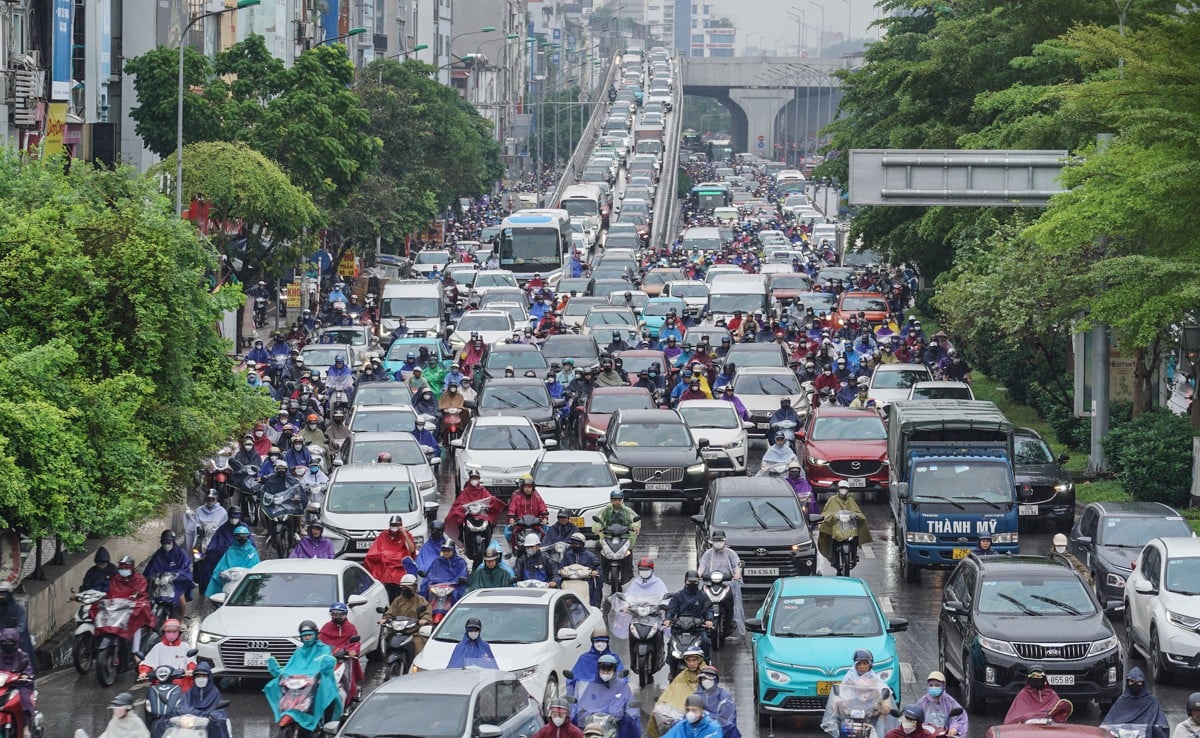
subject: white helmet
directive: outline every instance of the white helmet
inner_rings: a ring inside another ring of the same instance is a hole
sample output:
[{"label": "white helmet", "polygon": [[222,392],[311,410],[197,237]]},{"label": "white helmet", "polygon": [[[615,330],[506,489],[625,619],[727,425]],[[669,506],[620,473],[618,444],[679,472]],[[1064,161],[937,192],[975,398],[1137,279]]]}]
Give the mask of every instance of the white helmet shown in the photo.
[{"label": "white helmet", "polygon": [[526,547],[535,546],[540,546],[541,541],[537,533],[530,533],[526,534],[523,540],[522,545]]},{"label": "white helmet", "polygon": [[415,589],[417,583],[417,579],[415,575],[411,574],[404,574],[399,582],[400,586],[414,587]]}]

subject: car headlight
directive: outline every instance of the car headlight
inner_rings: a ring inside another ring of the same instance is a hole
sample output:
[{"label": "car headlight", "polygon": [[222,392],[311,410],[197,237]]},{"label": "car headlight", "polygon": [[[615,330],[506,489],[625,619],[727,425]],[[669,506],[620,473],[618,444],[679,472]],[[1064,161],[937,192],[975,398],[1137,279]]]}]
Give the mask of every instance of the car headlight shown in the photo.
[{"label": "car headlight", "polygon": [[212,643],[218,640],[221,637],[215,633],[200,631],[197,639],[198,643],[205,644]]},{"label": "car headlight", "polygon": [[585,432],[586,434],[598,436],[603,434],[604,430],[595,427],[590,425],[585,425]]},{"label": "car headlight", "polygon": [[809,457],[808,462],[816,466],[827,466],[830,461],[814,457]]},{"label": "car headlight", "polygon": [[979,643],[982,648],[998,653],[1003,654],[1017,656],[1012,644],[1006,641],[979,636]]},{"label": "car headlight", "polygon": [[1119,639],[1115,636],[1110,637],[1092,642],[1088,656],[1101,654],[1120,647]]},{"label": "car headlight", "polygon": [[1186,630],[1195,630],[1200,624],[1200,618],[1190,616],[1168,610],[1167,613],[1168,620],[1173,624]]},{"label": "car headlight", "polygon": [[1123,588],[1125,585],[1126,581],[1124,577],[1111,572],[1106,575],[1106,582],[1108,586]]},{"label": "car headlight", "polygon": [[739,439],[739,440],[727,443],[723,445],[723,448],[727,450],[739,448],[743,446],[743,441]]},{"label": "car headlight", "polygon": [[610,471],[619,476],[622,475],[630,473],[630,467],[614,463],[610,463],[609,465]]},{"label": "car headlight", "polygon": [[993,535],[993,544],[1018,544],[1019,540],[1018,532],[1003,533],[997,533]]},{"label": "car headlight", "polygon": [[483,469],[483,465],[478,463],[467,462],[463,465],[468,469],[479,470]]},{"label": "car headlight", "polygon": [[556,429],[557,425],[555,420],[551,419],[551,420],[540,421],[535,425],[541,430],[551,430]]},{"label": "car headlight", "polygon": [[1062,483],[1054,485],[1054,492],[1069,492],[1073,490],[1073,483]]},{"label": "car headlight", "polygon": [[706,470],[706,464],[702,462],[697,464],[687,467],[686,474],[690,475],[703,474]]},{"label": "car headlight", "polygon": [[537,665],[521,669],[511,671],[519,681],[533,676],[537,671]]},{"label": "car headlight", "polygon": [[812,540],[808,540],[803,542],[797,543],[792,545],[791,548],[793,552],[799,552],[807,550],[811,550],[813,548],[813,544]]},{"label": "car headlight", "polygon": [[436,487],[436,480],[426,480],[418,483],[419,490],[426,490],[431,489]]},{"label": "car headlight", "polygon": [[790,676],[784,672],[773,669],[767,669],[765,673],[769,680],[774,683],[784,685],[790,683]]},{"label": "car headlight", "polygon": [[936,543],[936,537],[933,533],[907,531],[905,534],[905,540],[907,543],[920,544],[929,544]]}]

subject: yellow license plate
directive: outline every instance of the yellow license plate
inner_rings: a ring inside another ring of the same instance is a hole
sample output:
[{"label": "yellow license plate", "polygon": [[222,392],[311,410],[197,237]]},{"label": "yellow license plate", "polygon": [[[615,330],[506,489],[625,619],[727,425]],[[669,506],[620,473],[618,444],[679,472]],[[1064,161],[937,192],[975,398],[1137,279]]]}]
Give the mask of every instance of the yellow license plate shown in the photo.
[{"label": "yellow license plate", "polygon": [[834,682],[828,681],[819,681],[817,684],[817,694],[820,696],[829,696]]},{"label": "yellow license plate", "polygon": [[582,517],[572,517],[568,519],[570,523],[578,528],[583,529],[585,526],[585,519]]},{"label": "yellow license plate", "polygon": [[955,548],[952,553],[953,559],[957,560],[966,558],[970,554],[971,549],[965,548]]}]

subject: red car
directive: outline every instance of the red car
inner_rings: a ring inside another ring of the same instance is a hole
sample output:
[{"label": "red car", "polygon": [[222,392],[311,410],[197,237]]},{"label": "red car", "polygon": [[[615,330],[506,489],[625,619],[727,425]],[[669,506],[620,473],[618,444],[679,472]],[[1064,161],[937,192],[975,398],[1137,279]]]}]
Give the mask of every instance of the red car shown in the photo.
[{"label": "red car", "polygon": [[886,296],[877,292],[847,291],[840,296],[834,317],[838,328],[849,320],[850,316],[863,313],[868,324],[877,325],[887,322],[890,312]]},{"label": "red car", "polygon": [[654,409],[655,406],[649,392],[642,387],[620,386],[618,387],[598,387],[593,390],[585,406],[584,415],[580,420],[578,442],[580,450],[597,450],[597,439],[606,433],[612,413],[619,409]]},{"label": "red car", "polygon": [[806,477],[820,500],[822,492],[827,497],[841,480],[847,480],[852,490],[873,490],[877,497],[885,494],[888,484],[887,434],[883,420],[877,412],[871,409],[856,409],[822,405],[812,410],[805,426],[798,435],[801,445],[799,455]]}]

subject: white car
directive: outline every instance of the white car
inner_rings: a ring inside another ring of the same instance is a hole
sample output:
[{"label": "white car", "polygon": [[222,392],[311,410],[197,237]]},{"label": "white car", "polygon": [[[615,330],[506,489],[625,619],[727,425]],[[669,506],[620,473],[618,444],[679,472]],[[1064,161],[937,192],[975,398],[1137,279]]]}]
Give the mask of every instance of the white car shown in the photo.
[{"label": "white car", "polygon": [[210,662],[215,673],[237,676],[267,677],[267,656],[274,656],[281,666],[285,664],[299,644],[298,627],[303,620],[311,620],[319,625],[328,621],[330,604],[344,601],[350,608],[349,620],[362,636],[361,653],[365,654],[377,648],[380,631],[376,607],[387,607],[389,602],[384,585],[376,580],[358,563],[339,559],[274,559],[261,562],[249,570],[231,594],[218,593],[210,599],[222,606],[202,620],[197,639],[198,658]]},{"label": "white car", "polygon": [[947,381],[931,381],[927,382],[918,382],[912,386],[906,399],[913,400],[939,400],[943,399],[974,400],[975,398],[969,384],[963,382]]},{"label": "white car", "polygon": [[386,452],[392,455],[392,463],[407,467],[423,498],[427,501],[437,502],[438,496],[436,472],[434,468],[442,462],[441,456],[431,456],[432,448],[421,446],[410,432],[364,432],[354,433],[346,458],[346,464],[374,463],[380,453]]},{"label": "white car", "polygon": [[546,452],[534,467],[532,473],[537,490],[550,512],[551,522],[556,519],[558,510],[567,509],[578,511],[578,517],[572,517],[571,522],[586,533],[590,531],[590,515],[609,503],[611,493],[620,488],[617,478],[610,469],[605,455],[597,451],[579,451],[564,450]]},{"label": "white car", "polygon": [[472,292],[475,296],[480,297],[492,289],[508,287],[519,288],[516,277],[510,270],[482,270],[477,273],[473,283]]},{"label": "white car", "polygon": [[640,339],[640,329],[638,320],[631,309],[621,306],[609,306],[599,305],[591,308],[584,317],[582,323],[581,334],[594,336],[599,343],[606,345],[614,330],[620,330],[626,332],[625,340],[630,343],[636,345]]},{"label": "white car", "polygon": [[746,473],[749,443],[745,425],[732,404],[723,400],[690,400],[680,402],[677,409],[691,433],[693,440],[708,439],[709,446],[702,449],[701,454],[709,469],[715,475],[742,475]]},{"label": "white car", "polygon": [[1193,684],[1200,666],[1195,656],[1200,652],[1200,539],[1192,538],[1156,538],[1143,548],[1125,584],[1124,600],[1126,629],[1130,647],[1145,654],[1154,684],[1168,684],[1173,674],[1187,675],[1188,682]]},{"label": "white car", "polygon": [[464,637],[466,620],[477,617],[482,623],[481,638],[488,643],[500,669],[515,674],[528,692],[544,706],[561,694],[567,680],[562,672],[573,668],[580,655],[589,650],[592,631],[604,624],[602,613],[571,593],[556,589],[493,588],[477,590],[469,593],[453,606],[414,661],[413,672],[445,668],[455,647]]},{"label": "white car", "polygon": [[494,494],[510,493],[515,490],[522,475],[529,473],[546,448],[557,447],[557,440],[547,440],[543,443],[532,421],[522,416],[492,416],[488,417],[475,417],[462,437],[452,441],[451,445],[455,448],[456,480],[459,489],[466,485],[470,471],[479,471],[482,485]]},{"label": "white car", "polygon": [[449,250],[423,250],[415,254],[411,268],[414,277],[427,277],[434,270],[441,270],[452,260]]},{"label": "white car", "polygon": [[810,404],[808,395],[791,369],[780,367],[739,367],[733,381],[735,395],[743,402],[753,421],[753,436],[766,437],[770,426],[769,419],[779,408],[782,397],[790,398],[792,408],[800,418],[801,425],[808,414]]},{"label": "white car", "polygon": [[417,419],[417,415],[413,407],[406,405],[358,405],[352,409],[348,422],[348,426],[352,434],[365,432],[369,433],[388,432],[410,432],[414,430]]},{"label": "white car", "polygon": [[320,330],[315,340],[311,341],[313,345],[318,346],[324,343],[345,344],[352,346],[360,357],[368,359],[375,357],[382,358],[384,352],[371,326],[334,326],[326,328]]},{"label": "white car", "polygon": [[450,338],[451,346],[455,352],[461,351],[470,339],[472,333],[478,333],[485,344],[493,344],[511,337],[514,330],[514,324],[511,317],[505,310],[474,310],[466,313],[460,318]]},{"label": "white car", "polygon": [[309,370],[318,370],[324,377],[340,355],[352,371],[356,370],[361,364],[358,354],[354,347],[348,344],[310,344],[301,350],[300,358],[304,360],[304,369]]},{"label": "white car", "polygon": [[400,515],[405,527],[412,535],[418,547],[422,545],[428,533],[424,510],[426,505],[436,507],[436,501],[425,502],[408,467],[400,464],[375,464],[348,464],[336,468],[331,476],[319,513],[325,525],[325,536],[331,540],[339,558],[363,559],[380,532],[387,529],[392,516]]},{"label": "white car", "polygon": [[895,402],[908,399],[912,387],[918,383],[929,382],[933,379],[927,367],[922,364],[904,363],[880,364],[871,375],[868,396],[876,401],[877,405],[881,408]]}]

